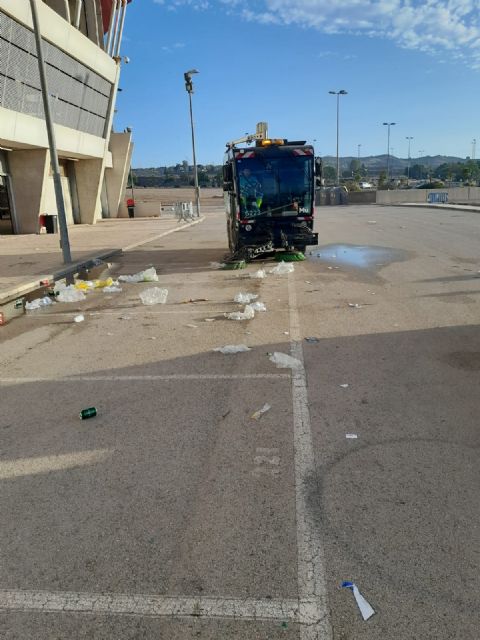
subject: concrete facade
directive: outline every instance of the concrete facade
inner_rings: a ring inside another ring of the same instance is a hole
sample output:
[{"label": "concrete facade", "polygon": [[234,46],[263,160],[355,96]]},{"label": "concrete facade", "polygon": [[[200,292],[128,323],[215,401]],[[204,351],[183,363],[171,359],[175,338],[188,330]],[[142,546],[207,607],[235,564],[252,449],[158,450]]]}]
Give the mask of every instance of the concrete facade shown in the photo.
[{"label": "concrete facade", "polygon": [[[102,217],[117,217],[131,160],[132,145],[130,132],[112,134],[112,124],[122,60],[105,51],[108,34],[103,35],[102,5],[99,0],[82,0],[79,28],[74,25],[77,0],[37,0],[51,108],[60,163],[68,224],[93,224]],[[30,4],[29,0],[0,0],[0,149],[4,157],[10,193],[12,228],[16,233],[38,233],[39,217],[44,213],[57,214],[57,209],[50,166],[50,155],[42,102]],[[119,11],[121,3],[113,3]]]}]

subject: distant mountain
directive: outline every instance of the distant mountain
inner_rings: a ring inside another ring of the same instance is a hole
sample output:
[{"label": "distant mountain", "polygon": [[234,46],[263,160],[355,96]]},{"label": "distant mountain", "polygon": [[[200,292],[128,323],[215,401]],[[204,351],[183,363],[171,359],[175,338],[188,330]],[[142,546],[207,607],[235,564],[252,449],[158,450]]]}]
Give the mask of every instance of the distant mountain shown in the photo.
[{"label": "distant mountain", "polygon": [[[410,162],[410,166],[417,164],[426,166],[434,169],[441,165],[446,163],[451,164],[464,163],[467,159],[458,157],[439,155],[433,156],[411,157]],[[375,156],[360,157],[360,163],[366,167],[369,173],[375,174],[387,168],[387,154]],[[390,168],[392,173],[404,173],[408,166],[408,159],[401,158],[391,155],[389,161]],[[358,160],[358,157],[350,156],[339,158],[340,170],[345,171],[350,169],[352,161]],[[336,167],[336,156],[323,156],[323,165]]]},{"label": "distant mountain", "polygon": [[[186,174],[186,168],[178,164],[169,167],[161,166],[162,167],[136,168],[132,169],[133,173],[136,177],[152,178]],[[451,156],[438,155],[434,156],[411,157],[410,162],[410,166],[417,164],[426,166],[434,169],[443,164],[453,164],[466,162],[465,158]],[[387,163],[387,154],[375,156],[360,157],[360,163],[366,166],[369,173],[376,174],[386,169]],[[390,155],[390,166],[392,173],[404,173],[408,166],[408,159]],[[345,171],[350,169],[353,160],[358,160],[356,156],[339,157],[340,170]],[[198,165],[200,172],[216,173],[221,169],[221,165]],[[323,161],[324,165],[336,167],[336,156],[323,156]],[[192,171],[192,167],[188,167],[188,171]]]}]

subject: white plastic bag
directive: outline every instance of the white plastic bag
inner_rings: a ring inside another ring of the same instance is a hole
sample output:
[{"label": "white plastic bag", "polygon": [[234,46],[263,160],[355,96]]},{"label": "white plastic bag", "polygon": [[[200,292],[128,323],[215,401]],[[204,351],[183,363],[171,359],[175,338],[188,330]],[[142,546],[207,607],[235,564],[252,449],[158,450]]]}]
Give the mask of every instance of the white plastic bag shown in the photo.
[{"label": "white plastic bag", "polygon": [[234,298],[234,302],[242,304],[248,304],[252,301],[257,299],[259,295],[248,293],[237,293]]},{"label": "white plastic bag", "polygon": [[118,279],[121,281],[129,283],[148,282],[158,282],[158,276],[154,267],[152,267],[133,275],[120,275]]},{"label": "white plastic bag", "polygon": [[268,357],[272,363],[276,364],[277,368],[286,368],[297,369],[302,367],[302,364],[299,360],[288,355],[280,352],[275,352]]},{"label": "white plastic bag", "polygon": [[122,288],[117,286],[114,284],[111,286],[104,287],[103,289],[102,289],[104,293],[114,293],[121,292],[122,290]]},{"label": "white plastic bag", "polygon": [[232,354],[250,351],[252,349],[244,344],[237,345],[227,345],[213,349],[214,352],[219,352],[223,354]]},{"label": "white plastic bag", "polygon": [[257,271],[251,274],[250,273],[250,278],[257,279],[262,279],[266,278],[266,274],[265,270],[261,269]]},{"label": "white plastic bag", "polygon": [[64,303],[79,302],[83,301],[87,298],[84,293],[76,288],[75,285],[70,285],[66,286],[65,284],[60,282],[55,285],[55,293],[59,292],[56,296],[56,301]]},{"label": "white plastic bag", "polygon": [[254,318],[255,313],[251,305],[246,304],[243,312],[234,312],[227,314],[227,318],[231,320],[249,320]]},{"label": "white plastic bag", "polygon": [[84,315],[82,314],[81,314],[74,317],[74,322],[76,323],[80,323],[84,321],[85,319]]},{"label": "white plastic bag", "polygon": [[53,304],[53,302],[48,296],[44,296],[46,297],[34,299],[33,301],[29,302],[27,301],[25,304],[25,309],[30,311],[39,309],[40,308]]},{"label": "white plastic bag", "polygon": [[264,303],[257,301],[249,305],[255,310],[253,311],[266,312],[266,306]]},{"label": "white plastic bag", "polygon": [[282,275],[294,272],[294,266],[292,263],[288,263],[283,261],[276,266],[272,269],[270,271],[271,274],[278,275]]},{"label": "white plastic bag", "polygon": [[142,302],[145,305],[165,304],[167,299],[168,291],[169,290],[157,287],[152,287],[154,288],[147,289],[141,292],[140,295]]}]

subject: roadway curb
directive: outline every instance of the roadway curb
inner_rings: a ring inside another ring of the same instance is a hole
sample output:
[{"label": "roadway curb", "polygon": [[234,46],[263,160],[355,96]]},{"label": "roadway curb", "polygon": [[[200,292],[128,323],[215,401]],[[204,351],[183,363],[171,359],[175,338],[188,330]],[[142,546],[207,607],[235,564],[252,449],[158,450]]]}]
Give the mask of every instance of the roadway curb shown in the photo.
[{"label": "roadway curb", "polygon": [[75,262],[68,266],[63,267],[51,274],[40,275],[34,280],[18,285],[14,288],[0,294],[0,305],[7,304],[13,300],[36,290],[42,288],[41,281],[48,281],[48,283],[52,283],[69,275],[77,273],[81,269],[91,266],[97,260],[105,260],[110,257],[126,252],[160,238],[196,225],[204,221],[206,217],[200,217],[198,220],[182,225],[140,241],[121,248],[117,248],[94,254],[80,261]]}]

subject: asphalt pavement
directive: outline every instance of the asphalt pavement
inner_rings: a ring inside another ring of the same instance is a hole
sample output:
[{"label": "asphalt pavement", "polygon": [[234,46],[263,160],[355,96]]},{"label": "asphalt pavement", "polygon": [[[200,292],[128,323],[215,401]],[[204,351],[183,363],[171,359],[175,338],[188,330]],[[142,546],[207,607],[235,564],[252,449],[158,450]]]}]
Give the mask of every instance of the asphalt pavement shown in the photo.
[{"label": "asphalt pavement", "polygon": [[[478,588],[479,560],[478,390],[480,377],[478,214],[404,207],[349,206],[316,209],[320,242],[288,276],[268,273],[276,265],[271,258],[237,272],[217,269],[226,252],[225,223],[221,209],[208,211],[203,223],[125,252],[112,266],[112,277],[156,266],[160,283],[122,284],[122,293],[91,292],[85,302],[54,304],[0,328],[0,480],[1,484],[0,567],[0,637],[7,639],[224,639],[373,640],[442,640],[476,638],[480,625]],[[256,293],[268,309],[248,321],[229,321],[224,314],[242,308],[232,301],[238,292]],[[364,622],[350,590],[340,588],[343,580],[353,581],[377,613]],[[166,305],[143,306],[138,293],[155,285],[169,290]],[[297,369],[278,369],[268,358],[275,351],[297,358]],[[212,351],[227,344],[247,344],[249,352],[227,355]],[[80,421],[79,411],[94,405],[99,412],[96,418]],[[272,407],[256,421],[251,415],[266,403]],[[262,266],[268,271],[265,280],[249,277]],[[72,322],[79,312],[86,321]]]}]

